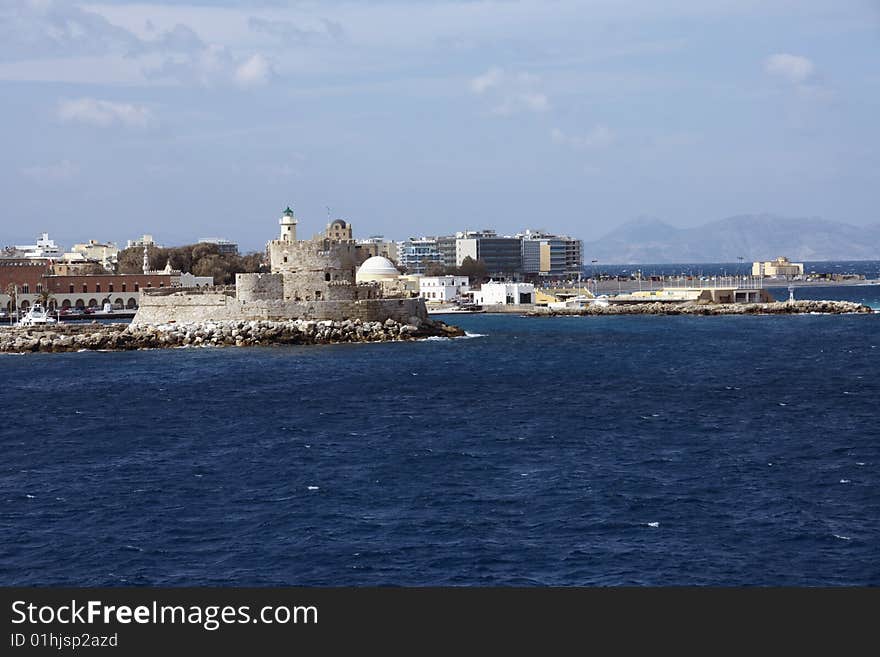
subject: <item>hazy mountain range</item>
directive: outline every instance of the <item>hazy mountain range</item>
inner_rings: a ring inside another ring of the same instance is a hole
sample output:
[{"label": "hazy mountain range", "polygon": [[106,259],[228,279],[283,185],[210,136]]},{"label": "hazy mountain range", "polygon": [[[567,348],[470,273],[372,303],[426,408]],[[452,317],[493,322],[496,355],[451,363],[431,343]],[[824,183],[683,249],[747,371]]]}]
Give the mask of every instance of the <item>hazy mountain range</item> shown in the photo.
[{"label": "hazy mountain range", "polygon": [[863,227],[815,218],[791,218],[761,214],[735,216],[689,228],[677,228],[657,219],[638,219],[625,223],[596,241],[584,241],[584,260],[587,265],[594,259],[602,263],[626,264],[645,263],[659,263],[736,262],[740,256],[747,262],[770,259],[783,255],[795,261],[838,260],[880,260],[880,223]]}]

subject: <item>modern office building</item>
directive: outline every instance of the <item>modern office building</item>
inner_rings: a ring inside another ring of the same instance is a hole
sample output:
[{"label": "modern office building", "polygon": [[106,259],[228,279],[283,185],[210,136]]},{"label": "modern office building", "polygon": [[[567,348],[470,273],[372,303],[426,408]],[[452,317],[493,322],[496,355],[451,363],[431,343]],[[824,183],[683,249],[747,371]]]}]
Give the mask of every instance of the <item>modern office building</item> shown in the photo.
[{"label": "modern office building", "polygon": [[433,237],[422,237],[420,238],[410,238],[404,241],[398,242],[398,264],[404,267],[409,274],[424,274],[428,262],[445,263],[438,249],[437,238]]},{"label": "modern office building", "polygon": [[519,278],[522,274],[522,243],[519,237],[499,237],[494,230],[456,233],[456,266],[461,266],[466,257],[481,261],[486,265],[488,275],[495,278]]},{"label": "modern office building", "polygon": [[581,240],[565,236],[558,236],[541,231],[527,230],[517,235],[522,241],[523,274],[529,275],[560,279],[565,278],[576,279],[581,275],[583,266],[583,248]]}]

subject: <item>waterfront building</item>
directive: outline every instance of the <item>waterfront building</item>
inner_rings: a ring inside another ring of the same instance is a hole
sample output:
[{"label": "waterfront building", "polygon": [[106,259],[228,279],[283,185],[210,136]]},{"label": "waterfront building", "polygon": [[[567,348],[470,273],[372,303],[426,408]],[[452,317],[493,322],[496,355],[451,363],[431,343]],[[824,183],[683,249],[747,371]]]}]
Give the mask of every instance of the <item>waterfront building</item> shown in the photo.
[{"label": "waterfront building", "polygon": [[442,263],[447,270],[452,270],[457,266],[456,257],[456,242],[457,238],[454,236],[441,236],[436,238],[437,250],[440,256]]},{"label": "waterfront building", "polygon": [[169,266],[160,271],[149,270],[148,262],[144,272],[139,274],[116,274],[112,273],[94,274],[69,273],[70,263],[52,264],[49,260],[22,259],[0,259],[0,308],[11,310],[13,296],[9,294],[10,286],[15,293],[16,307],[25,311],[48,294],[47,309],[66,308],[76,309],[101,308],[108,302],[116,309],[133,309],[139,306],[142,290],[170,287],[209,287],[213,285],[212,277],[200,277],[174,270]]},{"label": "waterfront building", "polygon": [[218,252],[223,255],[238,255],[239,251],[239,247],[237,243],[223,238],[215,237],[209,237],[205,238],[200,238],[197,243],[204,244],[210,244],[218,246]]},{"label": "waterfront building", "polygon": [[535,299],[534,285],[529,283],[495,282],[491,281],[482,285],[480,289],[472,292],[474,303],[481,305],[516,305],[533,304]]},{"label": "waterfront building", "polygon": [[527,230],[516,235],[522,242],[522,265],[524,274],[559,279],[579,279],[583,269],[583,245],[581,240],[565,236],[558,236],[541,231]]},{"label": "waterfront building", "polygon": [[51,272],[51,266],[48,260],[31,259],[23,257],[19,258],[0,258],[0,308],[8,308],[10,301],[10,296],[7,292],[10,288],[26,295],[35,295],[42,290],[42,278]]},{"label": "waterfront building", "polygon": [[494,230],[479,231],[456,233],[456,266],[460,267],[465,259],[469,257],[475,260],[481,260],[486,266],[488,275],[497,278],[504,278],[519,279],[522,274],[522,243],[520,239],[515,237],[499,237]]},{"label": "waterfront building", "polygon": [[423,276],[419,281],[419,295],[428,302],[450,302],[459,300],[470,291],[468,276],[461,276],[447,275],[433,277]]},{"label": "waterfront building", "polygon": [[752,272],[753,276],[773,277],[788,278],[803,277],[804,271],[804,267],[803,263],[794,263],[784,256],[779,256],[775,260],[769,261],[759,261],[753,263]]},{"label": "waterfront building", "polygon": [[436,237],[422,237],[418,238],[412,238],[398,243],[398,262],[409,274],[424,274],[428,262],[434,262],[443,264],[444,260],[439,251]]}]

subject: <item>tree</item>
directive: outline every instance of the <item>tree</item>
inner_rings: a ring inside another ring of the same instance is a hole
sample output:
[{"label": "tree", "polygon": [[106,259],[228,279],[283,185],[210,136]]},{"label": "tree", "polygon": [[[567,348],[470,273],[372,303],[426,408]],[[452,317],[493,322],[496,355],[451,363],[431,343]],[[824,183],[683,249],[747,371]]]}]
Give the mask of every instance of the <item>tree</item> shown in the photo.
[{"label": "tree", "polygon": [[443,263],[437,261],[425,259],[422,262],[424,266],[425,276],[442,276],[446,274],[446,268]]},{"label": "tree", "polygon": [[467,276],[471,284],[481,283],[488,279],[488,271],[485,263],[482,259],[476,260],[467,255],[463,260],[461,265],[456,270],[456,274],[460,276]]},{"label": "tree", "polygon": [[[160,248],[153,246],[148,247],[150,269],[161,271],[170,261],[172,269],[192,273],[198,276],[212,276],[215,284],[229,284],[234,283],[236,273],[257,273],[266,270],[264,253],[249,253],[242,256],[231,254],[220,254],[217,244],[200,243],[178,247]],[[143,273],[143,247],[133,247],[121,251],[118,257],[118,269],[120,273],[132,274]]]},{"label": "tree", "polygon": [[17,308],[17,286],[13,283],[9,283],[6,289],[6,293],[10,298],[9,304],[8,306],[10,314],[14,313]]}]

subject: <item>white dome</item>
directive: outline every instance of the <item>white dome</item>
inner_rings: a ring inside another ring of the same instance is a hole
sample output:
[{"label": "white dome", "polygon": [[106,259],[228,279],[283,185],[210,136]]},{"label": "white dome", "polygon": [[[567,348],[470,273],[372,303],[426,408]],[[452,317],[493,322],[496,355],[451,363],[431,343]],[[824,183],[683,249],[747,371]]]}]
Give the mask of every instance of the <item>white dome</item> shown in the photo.
[{"label": "white dome", "polygon": [[387,258],[380,256],[374,256],[367,259],[358,269],[356,277],[358,281],[370,281],[390,279],[399,277],[400,273],[393,263]]}]

